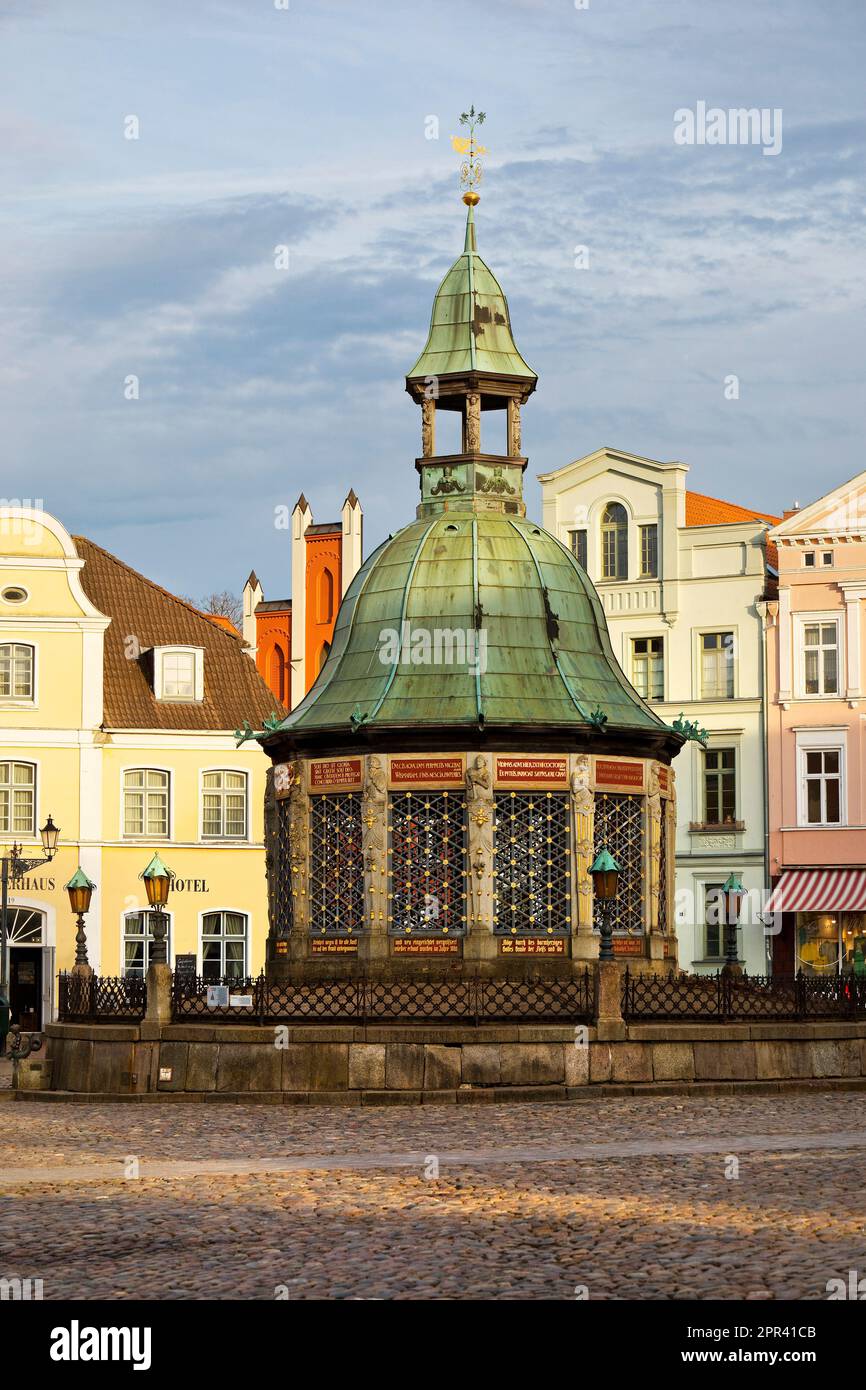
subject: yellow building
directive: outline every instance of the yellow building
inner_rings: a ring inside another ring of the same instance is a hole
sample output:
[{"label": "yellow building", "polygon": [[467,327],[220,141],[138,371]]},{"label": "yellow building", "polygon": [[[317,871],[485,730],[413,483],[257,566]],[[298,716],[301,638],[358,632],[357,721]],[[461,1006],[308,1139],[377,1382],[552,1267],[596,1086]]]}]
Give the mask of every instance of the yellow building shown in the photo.
[{"label": "yellow building", "polygon": [[254,729],[279,708],[238,637],[84,538],[72,538],[58,521],[40,510],[0,507],[0,844],[21,843],[23,858],[40,857],[39,829],[50,812],[61,832],[57,857],[10,885],[6,976],[15,1020],[37,1029],[54,1016],[57,973],[75,962],[75,926],[64,887],[79,863],[96,887],[86,925],[89,962],[101,976],[144,973],[149,962],[150,924],[141,873],[156,849],[176,876],[169,900],[168,960],[194,953],[198,972],[212,978],[258,972],[264,961],[267,909],[263,838],[263,804],[266,758],[254,741],[237,748],[234,732],[247,719]]}]

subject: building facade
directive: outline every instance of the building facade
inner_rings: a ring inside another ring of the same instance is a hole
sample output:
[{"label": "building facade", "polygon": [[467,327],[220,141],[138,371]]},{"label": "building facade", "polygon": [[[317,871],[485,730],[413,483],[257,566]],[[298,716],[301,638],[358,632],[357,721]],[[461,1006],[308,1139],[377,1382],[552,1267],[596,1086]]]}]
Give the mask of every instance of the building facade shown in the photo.
[{"label": "building facade", "polygon": [[773,931],[774,969],[782,973],[834,974],[840,971],[866,972],[866,690],[864,603],[866,596],[866,472],[803,509],[791,513],[769,534],[778,547],[778,599],[765,605],[767,643],[770,846],[770,870],[774,890],[769,906]]},{"label": "building facade", "polygon": [[719,889],[733,870],[749,892],[740,927],[740,956],[750,973],[765,972],[766,942],[761,912],[766,875],[765,798],[766,766],[763,709],[763,632],[759,606],[765,593],[768,527],[778,519],[686,489],[687,464],[665,463],[606,448],[541,476],[544,526],[570,548],[599,591],[617,660],[635,689],[668,724],[682,715],[709,732],[706,746],[691,740],[676,760],[678,819],[676,846],[676,913],[680,966],[698,972],[716,971],[725,953]]},{"label": "building facade", "polygon": [[169,903],[169,961],[181,953],[195,956],[198,971],[212,977],[253,973],[262,966],[266,933],[266,899],[262,807],[266,760],[255,741],[237,747],[234,732],[247,720],[257,729],[268,715],[282,712],[243,649],[241,639],[84,538],[72,538],[58,520],[41,511],[0,509],[0,843],[20,842],[24,856],[39,857],[39,828],[50,813],[62,833],[56,859],[11,885],[7,973],[14,1016],[25,1027],[40,1028],[53,1016],[56,973],[73,965],[75,928],[64,887],[79,863],[96,887],[86,925],[90,965],[103,976],[145,973],[152,939],[141,873],[156,849],[175,876]]}]

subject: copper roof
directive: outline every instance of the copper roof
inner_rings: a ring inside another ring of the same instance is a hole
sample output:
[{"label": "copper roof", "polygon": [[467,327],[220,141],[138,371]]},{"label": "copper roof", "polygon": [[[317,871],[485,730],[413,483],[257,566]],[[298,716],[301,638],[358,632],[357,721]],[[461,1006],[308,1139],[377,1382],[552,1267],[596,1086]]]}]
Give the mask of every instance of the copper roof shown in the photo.
[{"label": "copper roof", "polygon": [[[104,728],[232,731],[248,719],[253,728],[261,728],[265,716],[282,710],[237,637],[179,598],[155,584],[88,539],[76,536],[74,540],[79,555],[85,562],[81,575],[84,591],[100,611],[112,619],[104,638]],[[198,647],[204,650],[204,699],[200,702],[169,702],[155,699],[146,659],[128,659],[129,639],[135,637],[142,654],[155,646],[178,645]]]}]

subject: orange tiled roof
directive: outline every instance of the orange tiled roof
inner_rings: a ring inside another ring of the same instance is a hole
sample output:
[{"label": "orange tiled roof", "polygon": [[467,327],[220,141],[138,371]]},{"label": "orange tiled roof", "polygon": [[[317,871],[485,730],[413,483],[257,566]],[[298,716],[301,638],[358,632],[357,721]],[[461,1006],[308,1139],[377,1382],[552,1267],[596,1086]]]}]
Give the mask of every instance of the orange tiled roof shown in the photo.
[{"label": "orange tiled roof", "polygon": [[[72,538],[84,565],[80,576],[85,592],[98,609],[112,619],[104,638],[104,726],[113,729],[234,730],[248,720],[253,728],[260,729],[266,716],[282,709],[236,636],[186,602],[173,595],[85,537]],[[204,699],[200,702],[164,702],[154,697],[146,656],[129,660],[128,637],[135,636],[143,655],[153,646],[185,645],[204,649]]]},{"label": "orange tiled roof", "polygon": [[239,635],[236,628],[227,615],[212,613],[204,613],[203,615],[210,621],[237,637]]},{"label": "orange tiled roof", "polygon": [[776,525],[782,518],[688,490],[686,496],[686,527],[719,524],[727,524],[758,519]]}]

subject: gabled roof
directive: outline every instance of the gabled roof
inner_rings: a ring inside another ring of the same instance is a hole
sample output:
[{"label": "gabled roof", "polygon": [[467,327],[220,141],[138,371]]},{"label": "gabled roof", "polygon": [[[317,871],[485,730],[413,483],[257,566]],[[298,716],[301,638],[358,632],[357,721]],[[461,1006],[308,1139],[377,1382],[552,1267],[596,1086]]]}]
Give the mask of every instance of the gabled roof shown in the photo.
[{"label": "gabled roof", "polygon": [[[115,729],[145,729],[231,731],[242,726],[245,719],[255,728],[261,728],[265,716],[282,709],[236,636],[186,602],[152,582],[85,537],[73,537],[78,554],[85,561],[81,574],[83,589],[94,604],[112,620],[104,637],[104,727]],[[135,651],[131,638],[143,654],[155,646],[180,645],[204,649],[204,699],[200,702],[168,702],[155,699],[146,659],[129,655]]]},{"label": "gabled roof", "polygon": [[686,519],[685,523],[687,527],[720,524],[731,524],[759,520],[775,526],[779,521],[779,517],[699,493],[686,490]]},{"label": "gabled roof", "polygon": [[778,537],[841,534],[850,533],[861,534],[866,532],[866,470],[845,481],[803,508],[794,511],[775,525],[773,534]]}]

